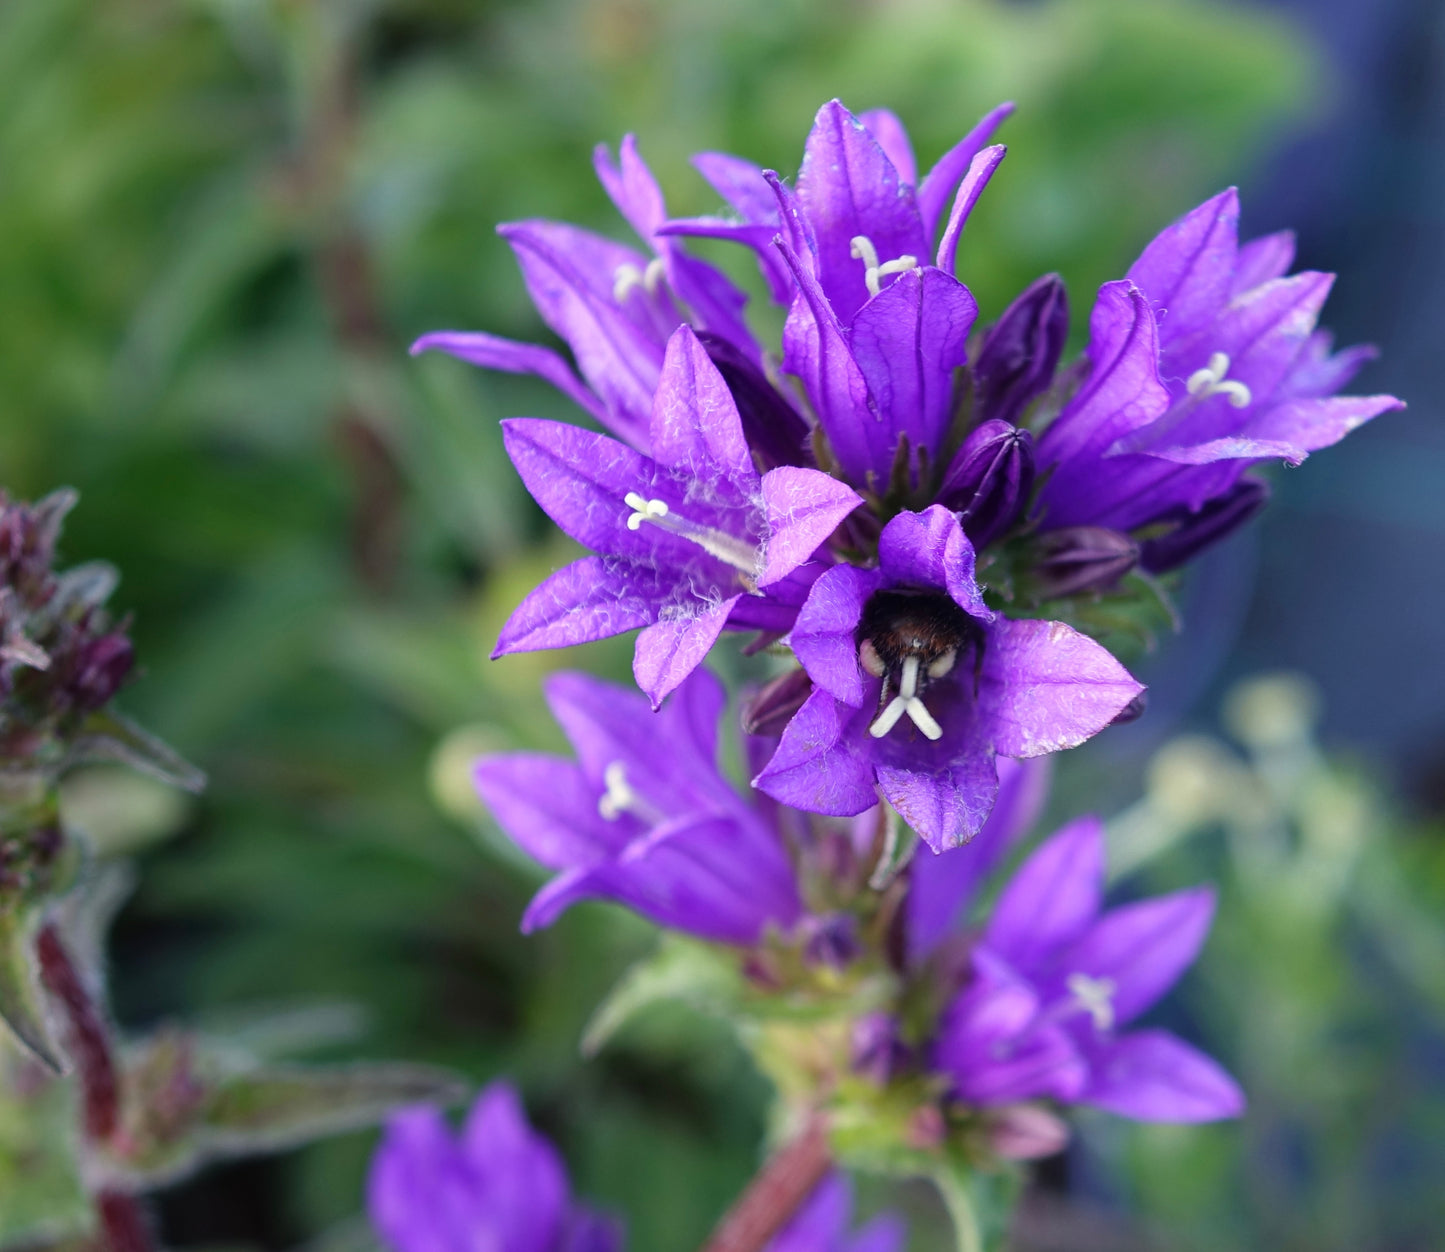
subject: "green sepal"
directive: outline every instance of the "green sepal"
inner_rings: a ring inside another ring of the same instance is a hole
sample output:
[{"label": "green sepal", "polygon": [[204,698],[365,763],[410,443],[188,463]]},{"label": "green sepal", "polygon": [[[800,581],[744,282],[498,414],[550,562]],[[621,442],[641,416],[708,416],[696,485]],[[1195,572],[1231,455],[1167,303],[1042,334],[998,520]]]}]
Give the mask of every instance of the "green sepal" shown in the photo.
[{"label": "green sepal", "polygon": [[66,764],[73,765],[95,762],[119,762],[186,791],[199,792],[206,786],[206,775],[183,758],[160,739],[112,709],[106,708],[90,714],[84,719],[71,742]]},{"label": "green sepal", "polygon": [[50,1035],[33,959],[33,942],[39,910],[33,906],[0,911],[0,1018],[24,1049],[54,1073],[58,1074],[64,1070],[63,1061]]},{"label": "green sepal", "polygon": [[92,1213],[76,1156],[74,1083],[45,1073],[28,1056],[12,1051],[0,1057],[0,1247],[23,1247],[29,1252],[72,1247],[92,1229]]}]

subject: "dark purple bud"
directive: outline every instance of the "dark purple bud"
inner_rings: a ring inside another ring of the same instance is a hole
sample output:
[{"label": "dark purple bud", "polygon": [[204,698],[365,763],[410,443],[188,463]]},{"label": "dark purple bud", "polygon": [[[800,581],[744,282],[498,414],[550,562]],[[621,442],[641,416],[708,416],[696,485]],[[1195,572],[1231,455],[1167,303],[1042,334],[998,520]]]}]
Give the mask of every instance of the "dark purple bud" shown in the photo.
[{"label": "dark purple bud", "polygon": [[907,1066],[911,1059],[910,1051],[901,1040],[897,1022],[890,1014],[875,1011],[859,1018],[853,1023],[851,1043],[851,1062],[853,1070],[881,1086],[887,1084],[894,1074]]},{"label": "dark purple bud", "polygon": [[67,689],[75,707],[87,711],[97,709],[108,703],[129,675],[134,665],[134,652],[130,641],[123,633],[113,632],[90,641],[84,646]]},{"label": "dark purple bud", "polygon": [[862,950],[855,919],[849,914],[831,914],[823,917],[809,916],[802,923],[802,932],[805,937],[804,956],[809,963],[841,969],[858,958]]},{"label": "dark purple bud", "polygon": [[1065,284],[1057,274],[1048,274],[1036,280],[1012,303],[985,336],[973,368],[979,397],[979,414],[982,419],[1016,422],[1028,403],[1050,386],[1067,337],[1069,312]]},{"label": "dark purple bud", "polygon": [[991,420],[972,431],[949,465],[937,501],[959,513],[961,525],[976,549],[984,546],[1011,528],[1028,499],[1034,480],[1033,435],[1002,420]]},{"label": "dark purple bud", "polygon": [[1226,537],[1258,513],[1269,500],[1270,490],[1267,483],[1259,479],[1247,477],[1242,479],[1226,494],[1209,501],[1196,513],[1182,506],[1155,520],[1172,525],[1166,532],[1142,543],[1140,561],[1143,569],[1155,574],[1168,571],[1186,563],[1206,547]]},{"label": "dark purple bud", "polygon": [[767,469],[785,465],[798,466],[811,465],[810,430],[805,420],[772,384],[758,366],[726,339],[707,331],[697,331],[697,337],[726,383],[738,408],[745,440]]},{"label": "dark purple bud", "polygon": [[1111,720],[1110,725],[1124,725],[1137,720],[1146,712],[1148,702],[1147,691],[1142,691],[1131,699],[1117,715]]},{"label": "dark purple bud", "polygon": [[1027,590],[1040,601],[1108,590],[1138,563],[1139,546],[1125,534],[1102,527],[1078,526],[1045,532],[1037,537],[1032,548],[1033,561],[1027,577]]},{"label": "dark purple bud", "polygon": [[744,732],[751,736],[778,736],[812,693],[813,685],[806,671],[798,667],[770,681],[754,693],[744,698],[741,709],[741,721]]}]

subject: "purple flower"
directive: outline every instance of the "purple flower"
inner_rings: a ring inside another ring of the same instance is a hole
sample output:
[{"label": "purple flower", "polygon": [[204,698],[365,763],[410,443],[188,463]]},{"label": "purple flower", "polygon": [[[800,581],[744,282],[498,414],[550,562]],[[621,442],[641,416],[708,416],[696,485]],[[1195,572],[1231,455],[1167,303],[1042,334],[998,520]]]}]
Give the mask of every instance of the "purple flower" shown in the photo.
[{"label": "purple flower", "polygon": [[1104,284],[1091,317],[1087,380],[1038,442],[1038,466],[1049,474],[1039,502],[1044,527],[1091,525],[1127,531],[1156,522],[1187,534],[1171,547],[1155,547],[1146,559],[1154,570],[1176,563],[1250,516],[1258,490],[1241,477],[1250,466],[1269,459],[1297,463],[1382,412],[1402,406],[1392,396],[1336,396],[1374,351],[1362,346],[1332,355],[1330,335],[1315,326],[1334,276],[1311,271],[1285,276],[1293,257],[1293,239],[1287,232],[1237,245],[1238,197],[1232,188],[1201,205],[1151,242],[1124,280]]},{"label": "purple flower", "polygon": [[759,475],[743,435],[738,410],[722,377],[691,330],[680,326],[670,338],[651,410],[650,455],[580,427],[538,419],[511,419],[503,424],[507,450],[532,495],[564,532],[595,553],[555,573],[525,600],[504,626],[494,655],[577,644],[641,627],[634,666],[637,681],[655,705],[700,663],[724,627],[784,632],[790,628],[809,582],[826,566],[809,560],[834,529],[862,500],[849,487],[816,470],[788,465]]},{"label": "purple flower", "polygon": [[[783,369],[800,378],[832,454],[848,481],[861,489],[887,491],[898,461],[908,471],[909,487],[926,489],[940,466],[954,412],[953,375],[966,362],[966,342],[977,311],[973,296],[951,273],[963,224],[1005,151],[986,142],[1013,106],[999,106],[939,161],[920,184],[907,134],[895,115],[881,109],[856,117],[835,99],[820,110],[807,140],[795,190],[741,158],[709,152],[694,163],[742,219],[703,218],[671,222],[667,232],[734,239],[755,249],[776,298],[790,306],[783,341]],[[954,201],[936,250],[933,241],[950,198]]]},{"label": "purple flower", "polygon": [[534,898],[522,921],[524,932],[546,926],[576,901],[587,898],[614,899],[660,924],[725,943],[755,943],[769,926],[788,928],[800,917],[798,890],[787,852],[775,828],[723,778],[717,763],[717,725],[727,703],[720,683],[704,670],[684,681],[658,714],[641,697],[580,673],[559,673],[547,680],[547,703],[577,752],[577,763],[544,754],[512,753],[483,758],[475,767],[476,788],[504,831],[526,852],[559,874]]},{"label": "purple flower", "polygon": [[530,1128],[516,1091],[501,1080],[488,1087],[476,1100],[459,1135],[454,1135],[439,1110],[425,1105],[404,1110],[391,1118],[372,1162],[368,1183],[368,1212],[376,1234],[395,1252],[620,1252],[623,1237],[617,1224],[579,1206],[571,1199],[564,1163],[550,1143]]},{"label": "purple flower", "polygon": [[938,504],[921,513],[900,513],[881,532],[877,569],[835,565],[814,583],[790,636],[791,647],[817,687],[785,729],[776,753],[754,784],[785,804],[816,813],[846,815],[862,812],[883,796],[935,851],[965,842],[979,831],[993,806],[999,783],[995,757],[1030,758],[1077,745],[1109,724],[1143,689],[1104,648],[1060,622],[1006,620],[987,608],[974,578],[974,551],[954,514]]},{"label": "purple flower", "polygon": [[600,145],[594,163],[605,190],[650,250],[650,256],[570,224],[535,219],[498,227],[514,251],[534,304],[546,324],[569,344],[585,384],[558,353],[538,345],[519,343],[484,333],[444,331],[422,336],[412,347],[413,355],[434,348],[485,368],[538,375],[554,385],[608,429],[638,449],[647,450],[649,419],[669,337],[684,321],[720,337],[752,360],[760,352],[741,317],[746,298],[720,271],[689,255],[676,239],[657,233],[666,216],[662,194],[629,134],[623,141],[618,162]]},{"label": "purple flower", "polygon": [[855,1233],[849,1232],[853,1201],[851,1184],[846,1175],[834,1171],[826,1176],[791,1220],[767,1246],[767,1252],[901,1252],[906,1238],[906,1229],[902,1219],[890,1213],[880,1214]]},{"label": "purple flower", "polygon": [[1192,963],[1208,932],[1215,904],[1212,889],[1195,888],[1101,912],[1104,876],[1103,828],[1097,818],[1084,818],[1059,831],[1027,859],[1004,890],[971,957],[971,979],[944,1013],[934,1051],[934,1065],[952,1079],[957,1099],[983,1108],[1042,1098],[1092,1105],[1136,1120],[1190,1122],[1239,1116],[1245,1101],[1236,1083],[1212,1060],[1165,1030],[1120,1030],[1152,1006]]}]

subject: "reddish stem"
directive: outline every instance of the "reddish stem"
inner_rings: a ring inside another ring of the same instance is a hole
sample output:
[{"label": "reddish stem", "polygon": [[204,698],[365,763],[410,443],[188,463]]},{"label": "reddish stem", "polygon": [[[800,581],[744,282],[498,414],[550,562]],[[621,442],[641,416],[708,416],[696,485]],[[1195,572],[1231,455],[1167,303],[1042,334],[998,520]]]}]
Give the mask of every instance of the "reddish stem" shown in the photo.
[{"label": "reddish stem", "polygon": [[128,1194],[114,1191],[103,1191],[94,1199],[104,1238],[105,1252],[152,1252],[154,1245],[146,1217],[137,1200]]},{"label": "reddish stem", "polygon": [[714,1231],[702,1252],[760,1252],[793,1216],[824,1177],[832,1163],[824,1121],[818,1116],[813,1118],[798,1137],[774,1154],[764,1165]]},{"label": "reddish stem", "polygon": [[105,1143],[115,1131],[118,1118],[118,1081],[106,1023],[87,991],[80,973],[52,923],[46,923],[40,929],[36,941],[41,980],[64,1014],[66,1048],[75,1066],[82,1090],[85,1136],[92,1143]]}]

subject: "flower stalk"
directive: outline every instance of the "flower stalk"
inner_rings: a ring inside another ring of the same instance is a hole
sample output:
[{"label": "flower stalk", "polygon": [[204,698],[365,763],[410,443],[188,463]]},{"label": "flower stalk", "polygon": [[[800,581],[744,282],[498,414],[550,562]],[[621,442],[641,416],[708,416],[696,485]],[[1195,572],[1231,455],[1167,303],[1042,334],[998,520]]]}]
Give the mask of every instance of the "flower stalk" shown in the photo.
[{"label": "flower stalk", "polygon": [[704,1247],[702,1252],[761,1252],[799,1210],[830,1169],[832,1161],[824,1117],[815,1113],[797,1137],[767,1160],[738,1200],[723,1218]]}]

